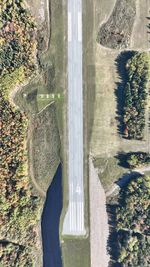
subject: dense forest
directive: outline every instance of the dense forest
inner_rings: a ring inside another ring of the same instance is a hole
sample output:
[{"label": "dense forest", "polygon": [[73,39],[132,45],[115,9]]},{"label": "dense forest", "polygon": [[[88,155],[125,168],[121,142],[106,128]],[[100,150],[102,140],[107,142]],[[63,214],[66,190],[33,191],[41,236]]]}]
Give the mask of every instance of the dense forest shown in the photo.
[{"label": "dense forest", "polygon": [[0,85],[0,119],[1,143],[0,148],[1,152],[0,181],[1,194],[0,195],[0,214],[1,226],[0,235],[1,240],[6,240],[5,242],[0,241],[1,250],[0,259],[2,266],[8,267],[17,267],[33,266],[34,259],[35,255],[32,255],[32,247],[36,248],[37,231],[36,227],[39,216],[39,205],[40,199],[33,194],[28,175],[28,167],[26,145],[26,138],[28,122],[28,118],[23,112],[18,110],[10,100],[9,93],[34,74],[36,67],[36,26],[32,17],[26,9],[23,0],[1,0],[0,3]]},{"label": "dense forest", "polygon": [[150,176],[139,176],[139,177],[129,182],[129,183],[126,187],[122,189],[119,200],[119,206],[117,209],[116,214],[118,237],[119,249],[119,253],[118,262],[124,267],[130,266],[131,267],[137,267],[141,266],[146,267],[150,266],[150,205]]},{"label": "dense forest", "polygon": [[145,120],[146,112],[146,108],[148,92],[148,83],[150,71],[150,67],[149,54],[145,52],[141,53],[137,52],[132,58],[127,61],[126,66],[127,78],[127,82],[124,89],[124,107],[123,111],[124,133],[126,137],[126,138],[133,139],[143,139],[144,137]]}]

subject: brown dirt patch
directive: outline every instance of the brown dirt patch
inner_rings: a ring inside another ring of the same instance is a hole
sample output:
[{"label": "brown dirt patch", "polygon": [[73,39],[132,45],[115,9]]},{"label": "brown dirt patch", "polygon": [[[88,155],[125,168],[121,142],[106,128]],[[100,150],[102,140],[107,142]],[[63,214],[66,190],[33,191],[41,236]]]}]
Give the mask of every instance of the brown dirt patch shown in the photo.
[{"label": "brown dirt patch", "polygon": [[112,13],[107,22],[102,25],[98,34],[98,38],[97,39],[100,44],[106,47],[117,49],[124,48],[128,47],[130,43],[130,39],[136,13],[136,9],[135,0],[121,0],[123,1],[117,0],[116,4]]}]

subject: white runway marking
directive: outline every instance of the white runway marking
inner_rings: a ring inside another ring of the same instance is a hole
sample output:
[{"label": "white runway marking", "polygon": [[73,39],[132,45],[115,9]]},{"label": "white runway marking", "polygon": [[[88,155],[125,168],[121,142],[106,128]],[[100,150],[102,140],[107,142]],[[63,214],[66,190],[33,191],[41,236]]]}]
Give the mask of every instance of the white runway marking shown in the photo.
[{"label": "white runway marking", "polygon": [[81,12],[78,12],[78,41],[81,42],[82,40],[82,16]]},{"label": "white runway marking", "polygon": [[72,19],[71,12],[68,12],[68,42],[71,42],[72,40]]}]

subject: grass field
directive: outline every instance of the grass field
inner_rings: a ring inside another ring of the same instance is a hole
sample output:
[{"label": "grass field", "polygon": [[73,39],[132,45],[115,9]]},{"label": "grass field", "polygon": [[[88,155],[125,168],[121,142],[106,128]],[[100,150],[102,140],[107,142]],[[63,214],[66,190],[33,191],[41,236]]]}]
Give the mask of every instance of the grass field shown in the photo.
[{"label": "grass field", "polygon": [[[107,21],[112,11],[116,1],[103,0],[99,1],[95,0],[94,3],[95,7],[94,22],[95,29],[93,39],[94,37],[94,47],[93,56],[95,60],[94,64],[91,58],[91,54],[87,50],[88,58],[88,64],[89,70],[92,70],[92,74],[87,76],[88,90],[92,94],[88,99],[87,104],[89,108],[89,112],[92,116],[89,126],[90,136],[90,151],[94,160],[94,165],[97,170],[100,179],[106,192],[112,192],[111,190],[116,182],[129,171],[121,166],[118,161],[117,156],[119,152],[143,151],[150,152],[150,132],[148,128],[148,120],[145,129],[145,139],[142,141],[127,140],[122,138],[119,133],[118,122],[118,104],[116,90],[119,90],[122,81],[117,69],[116,60],[121,51],[122,50],[114,50],[106,48],[96,43],[96,38],[101,24]],[[136,0],[137,12],[133,28],[129,50],[133,50],[148,51],[150,35],[146,32],[150,30],[147,27],[149,20],[145,17],[149,17],[150,2],[146,0]],[[108,215],[111,223],[110,215],[113,216],[113,210],[111,205],[111,210],[108,211]],[[111,197],[107,199],[108,203],[110,204],[113,198]],[[115,248],[116,244],[111,241],[111,246]],[[117,198],[115,194],[114,203],[116,203]],[[115,240],[117,236],[113,235],[113,240]],[[95,79],[91,76],[94,72]],[[115,262],[113,266],[118,266]],[[148,118],[148,109],[146,117]],[[89,24],[90,22],[90,15],[89,17]],[[112,231],[111,226],[110,229]]]},{"label": "grass field", "polygon": [[90,266],[89,264],[90,260],[89,247],[90,246],[89,241],[88,239],[85,240],[81,239],[83,240],[77,239],[79,240],[66,240],[64,241],[63,250],[64,255],[66,255],[67,256],[63,257],[63,261],[64,267],[85,267]]},{"label": "grass field", "polygon": [[115,157],[105,158],[99,158],[97,157],[94,161],[94,166],[97,170],[98,168],[98,174],[105,190],[105,191],[109,191],[113,185],[114,182],[121,178],[123,174],[128,170],[118,165],[118,161]]},{"label": "grass field", "polygon": [[149,12],[150,5],[149,0],[143,0],[145,1],[140,0],[136,0],[136,5],[137,13],[132,34],[131,43],[131,49],[137,49],[144,50],[148,50],[150,45],[149,40],[150,42],[150,35],[148,25],[150,21],[148,18],[150,13]]},{"label": "grass field", "polygon": [[[121,51],[106,48],[96,43],[96,37],[101,23],[106,22],[113,9],[115,1],[112,1],[111,6],[109,1],[98,1],[94,0],[95,8],[95,15],[94,19],[95,31],[94,39],[95,45],[94,44],[95,52],[95,64],[89,64],[93,60],[88,59],[89,65],[95,75],[95,80],[88,74],[88,91],[93,89],[92,93],[94,97],[90,97],[88,103],[89,109],[89,113],[94,111],[93,119],[89,125],[91,133],[90,146],[90,151],[96,162],[96,166],[99,170],[99,176],[105,188],[110,188],[113,182],[117,180],[119,174],[121,175],[119,167],[114,157],[121,151],[125,152],[134,151],[149,151],[150,147],[149,144],[150,138],[149,131],[146,126],[145,137],[144,141],[136,141],[123,139],[119,132],[118,122],[118,100],[117,95],[121,87],[122,81],[116,65],[116,60]],[[139,48],[143,49],[147,49],[148,45],[148,40],[146,23],[148,14],[148,1],[137,1],[137,13],[132,35],[130,49],[135,49]],[[100,170],[104,168],[103,163],[108,162],[106,170],[101,173]],[[140,23],[139,29],[134,27],[138,27],[138,23]]]},{"label": "grass field", "polygon": [[60,158],[59,157],[60,147],[60,143],[58,129],[56,119],[56,109],[54,104],[48,106],[40,113],[36,115],[32,119],[30,123],[29,144],[29,151],[30,151],[29,155],[30,160],[29,162],[30,168],[33,168],[33,177],[36,177],[36,181],[39,186],[46,192],[46,191],[49,186],[51,179],[55,173],[56,169],[58,166]]}]

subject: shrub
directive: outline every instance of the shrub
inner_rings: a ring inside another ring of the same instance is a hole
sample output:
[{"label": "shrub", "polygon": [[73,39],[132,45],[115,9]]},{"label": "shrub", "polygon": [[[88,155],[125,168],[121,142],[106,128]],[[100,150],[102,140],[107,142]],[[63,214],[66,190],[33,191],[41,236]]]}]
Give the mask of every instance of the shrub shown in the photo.
[{"label": "shrub", "polygon": [[136,152],[138,153],[129,153],[127,156],[127,162],[130,168],[140,167],[145,166],[149,164],[150,164],[150,154],[148,153],[140,152]]}]

